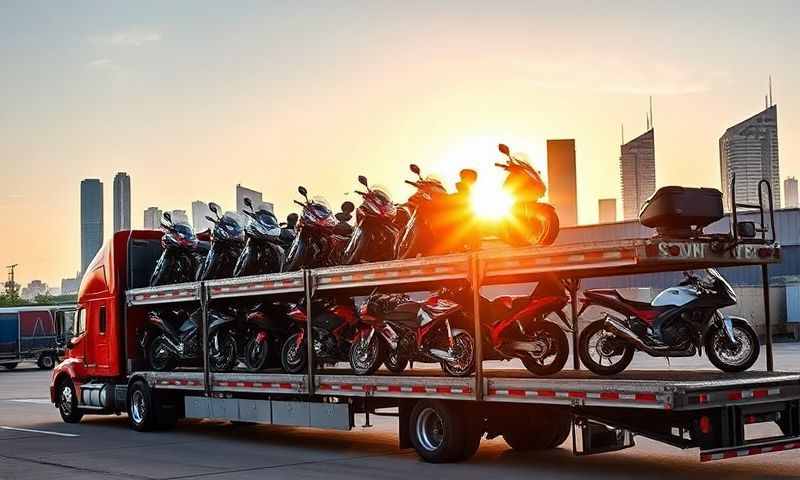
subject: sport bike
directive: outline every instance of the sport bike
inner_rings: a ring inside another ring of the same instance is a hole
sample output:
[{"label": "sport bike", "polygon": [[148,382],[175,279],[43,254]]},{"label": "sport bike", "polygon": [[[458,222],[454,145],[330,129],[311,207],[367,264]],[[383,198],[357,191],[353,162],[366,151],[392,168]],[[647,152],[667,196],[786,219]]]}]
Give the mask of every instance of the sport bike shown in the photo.
[{"label": "sport bike", "polygon": [[206,219],[212,222],[210,249],[196,275],[196,280],[201,281],[214,279],[229,278],[233,276],[234,269],[238,261],[244,245],[244,233],[239,215],[233,212],[227,212],[220,217],[220,207],[211,201],[209,208],[216,217],[206,216]]},{"label": "sport bike", "polygon": [[503,188],[511,195],[514,200],[509,218],[502,220],[498,233],[501,239],[513,246],[538,245],[549,245],[554,242],[559,232],[559,219],[553,206],[540,201],[546,191],[546,185],[543,181],[539,172],[534,169],[529,163],[512,154],[508,146],[500,143],[499,150],[507,159],[507,162],[494,164],[505,170],[508,174],[504,182]]},{"label": "sport bike", "polygon": [[450,298],[454,296],[449,290],[443,289],[421,302],[414,301],[404,294],[373,294],[359,307],[359,316],[364,323],[350,349],[350,365],[357,375],[368,375],[374,373],[383,362],[391,372],[400,373],[409,362],[439,363],[444,372],[451,376],[461,377],[470,375],[474,369],[474,340],[468,331],[459,327],[465,323],[465,316],[461,305]]},{"label": "sport bike", "polygon": [[399,237],[399,229],[395,223],[397,208],[384,188],[376,187],[371,188],[366,177],[359,175],[358,180],[365,187],[367,191],[356,191],[363,199],[362,204],[356,209],[356,224],[349,242],[343,252],[342,264],[356,264],[364,262],[390,260],[394,258],[394,247]]},{"label": "sport bike", "polygon": [[590,306],[600,306],[613,312],[588,325],[581,334],[579,341],[579,355],[584,364],[593,372],[604,375],[616,374],[624,370],[630,363],[636,350],[643,351],[654,357],[686,357],[701,353],[704,348],[712,364],[725,372],[738,372],[746,370],[757,360],[760,346],[756,333],[748,321],[742,318],[723,315],[718,309],[736,304],[736,295],[731,286],[715,269],[708,268],[704,279],[688,273],[679,285],[660,292],[651,303],[635,301],[622,297],[617,290],[595,289],[585,291],[581,313]]},{"label": "sport bike", "polygon": [[284,271],[294,271],[304,268],[313,268],[339,265],[342,252],[350,239],[352,228],[346,221],[355,206],[349,202],[344,202],[342,206],[343,211],[334,216],[327,202],[322,199],[309,199],[306,187],[300,186],[297,191],[305,198],[303,202],[295,200],[295,203],[302,207],[302,213],[296,227],[296,234],[288,253]]},{"label": "sport bike", "polygon": [[200,255],[198,251],[199,242],[191,226],[186,223],[173,221],[170,212],[164,212],[161,222],[161,226],[164,231],[162,238],[162,253],[157,262],[150,279],[150,286],[155,286],[187,282],[193,281],[200,261]]},{"label": "sport bike", "polygon": [[[315,366],[322,363],[335,363],[343,361],[347,361],[351,343],[358,332],[359,320],[354,308],[352,300],[330,297],[313,300],[312,311],[313,345]],[[306,310],[302,304],[290,306],[287,315],[296,322],[295,326],[296,332],[288,336],[281,349],[281,362],[284,370],[288,373],[300,373],[304,371],[308,363],[306,334],[307,322]]]}]

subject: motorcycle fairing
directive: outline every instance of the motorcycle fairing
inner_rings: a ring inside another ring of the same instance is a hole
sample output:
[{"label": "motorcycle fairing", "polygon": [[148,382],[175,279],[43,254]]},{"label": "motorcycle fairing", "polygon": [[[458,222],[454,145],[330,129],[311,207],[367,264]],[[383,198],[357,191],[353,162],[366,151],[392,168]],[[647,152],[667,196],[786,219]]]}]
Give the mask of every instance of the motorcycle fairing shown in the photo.
[{"label": "motorcycle fairing", "polygon": [[[538,315],[562,309],[567,304],[567,298],[562,296],[545,296],[537,298],[531,298],[524,307],[511,314],[504,315],[493,322],[490,332],[491,339],[494,344],[499,344],[503,333],[507,330],[510,325],[532,318]],[[509,314],[514,310],[509,309]]]},{"label": "motorcycle fairing", "polygon": [[617,311],[625,315],[639,318],[651,325],[655,323],[657,317],[668,308],[666,307],[654,307],[649,303],[632,300],[624,297],[615,289],[591,289],[584,292],[585,298],[595,303]]}]

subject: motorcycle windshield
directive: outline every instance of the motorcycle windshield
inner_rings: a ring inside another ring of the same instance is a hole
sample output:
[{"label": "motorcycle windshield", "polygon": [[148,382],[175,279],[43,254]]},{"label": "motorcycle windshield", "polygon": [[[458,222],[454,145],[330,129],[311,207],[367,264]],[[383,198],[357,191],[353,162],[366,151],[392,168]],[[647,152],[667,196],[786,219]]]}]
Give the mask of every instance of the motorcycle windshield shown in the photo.
[{"label": "motorcycle windshield", "polygon": [[178,222],[165,232],[165,240],[169,243],[184,247],[192,247],[196,246],[198,241],[193,229],[188,223],[182,222]]},{"label": "motorcycle windshield", "polygon": [[316,224],[329,225],[331,226],[336,224],[336,221],[333,217],[332,211],[328,202],[323,197],[315,197],[309,204],[306,209],[305,216],[306,214],[307,219]]},{"label": "motorcycle windshield", "polygon": [[229,212],[231,211],[225,213],[218,223],[216,225],[213,232],[213,238],[216,240],[220,240],[224,241],[229,240],[242,240],[244,235],[243,227],[242,226],[244,223],[241,215],[235,212]]},{"label": "motorcycle windshield", "polygon": [[724,289],[726,293],[730,296],[733,301],[736,301],[737,297],[735,292],[730,284],[724,278],[715,268],[707,268],[706,272],[710,280],[716,285],[720,288]]},{"label": "motorcycle windshield", "polygon": [[280,237],[282,230],[274,214],[266,210],[261,210],[255,213],[255,218],[248,217],[247,221],[246,230],[249,235],[259,237]]}]

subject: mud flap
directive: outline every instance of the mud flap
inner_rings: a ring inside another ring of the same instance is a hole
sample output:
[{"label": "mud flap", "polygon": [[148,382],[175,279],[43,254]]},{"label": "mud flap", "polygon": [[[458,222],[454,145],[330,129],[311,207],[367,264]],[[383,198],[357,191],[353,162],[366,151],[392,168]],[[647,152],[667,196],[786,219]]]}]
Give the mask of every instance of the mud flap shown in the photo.
[{"label": "mud flap", "polygon": [[632,432],[625,429],[613,427],[607,425],[587,418],[579,417],[574,417],[572,428],[573,450],[574,455],[580,456],[617,451],[635,446],[634,436]]}]

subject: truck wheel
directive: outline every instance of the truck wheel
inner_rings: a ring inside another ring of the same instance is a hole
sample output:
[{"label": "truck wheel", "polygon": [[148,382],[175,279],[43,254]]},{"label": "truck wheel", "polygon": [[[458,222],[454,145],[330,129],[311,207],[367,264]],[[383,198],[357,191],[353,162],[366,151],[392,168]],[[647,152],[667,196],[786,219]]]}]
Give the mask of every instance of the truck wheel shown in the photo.
[{"label": "truck wheel", "polygon": [[518,452],[553,449],[561,445],[567,438],[571,430],[571,420],[569,416],[557,411],[549,409],[544,409],[533,416],[526,416],[515,419],[515,423],[503,433],[503,438],[510,447]]},{"label": "truck wheel", "polygon": [[50,370],[55,366],[56,360],[52,354],[41,354],[37,361],[38,368],[45,370]]},{"label": "truck wheel", "polygon": [[423,460],[433,463],[441,463],[452,462],[466,459],[474,453],[480,440],[480,432],[468,424],[469,419],[464,416],[461,408],[453,404],[439,400],[422,400],[415,405],[411,413],[408,427],[412,445]]},{"label": "truck wheel", "polygon": [[62,419],[66,423],[79,423],[84,413],[79,412],[76,392],[73,383],[70,379],[66,378],[59,383],[57,398],[57,406]]},{"label": "truck wheel", "polygon": [[12,370],[16,368],[18,365],[18,363],[5,363],[7,364],[3,364],[3,367],[8,370]]},{"label": "truck wheel", "polygon": [[151,391],[148,385],[143,380],[136,380],[130,387],[128,391],[128,413],[130,426],[137,431],[143,432],[153,430],[157,425],[154,404],[153,406]]}]

